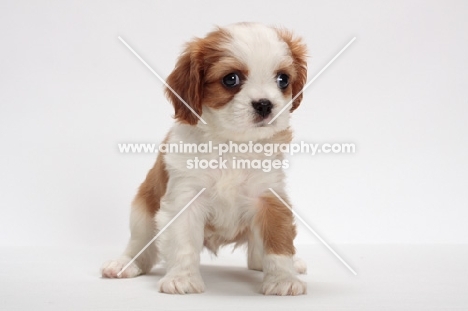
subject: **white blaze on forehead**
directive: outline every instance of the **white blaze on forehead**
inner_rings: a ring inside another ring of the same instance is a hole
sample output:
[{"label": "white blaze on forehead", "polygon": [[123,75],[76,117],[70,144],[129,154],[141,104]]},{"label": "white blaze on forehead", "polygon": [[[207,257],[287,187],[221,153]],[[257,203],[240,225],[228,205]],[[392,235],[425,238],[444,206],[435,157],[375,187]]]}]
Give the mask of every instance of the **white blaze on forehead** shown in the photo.
[{"label": "white blaze on forehead", "polygon": [[227,27],[226,29],[230,34],[232,39],[225,46],[228,53],[246,65],[249,72],[248,80],[263,83],[271,80],[275,75],[280,65],[284,65],[287,62],[292,63],[292,59],[288,45],[280,39],[277,33],[273,28],[258,24],[248,24],[235,24]]}]

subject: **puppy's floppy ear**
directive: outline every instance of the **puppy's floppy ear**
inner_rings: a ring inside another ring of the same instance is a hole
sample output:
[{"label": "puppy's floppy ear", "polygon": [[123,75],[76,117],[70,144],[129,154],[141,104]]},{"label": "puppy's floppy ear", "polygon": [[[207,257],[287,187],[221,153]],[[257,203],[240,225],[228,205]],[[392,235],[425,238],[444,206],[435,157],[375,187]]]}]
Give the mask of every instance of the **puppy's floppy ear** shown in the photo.
[{"label": "puppy's floppy ear", "polygon": [[[180,96],[200,117],[202,113],[203,83],[203,59],[200,54],[199,45],[199,39],[195,39],[195,40],[187,44],[186,48],[179,58],[174,69],[167,79],[167,84],[172,88],[173,92],[167,87],[165,89],[165,95],[173,104],[175,111],[175,118],[181,122],[193,125],[197,124],[199,118],[177,97]],[[178,94],[178,96],[174,94],[174,92]]]},{"label": "puppy's floppy ear", "polygon": [[[303,88],[306,82],[307,78],[307,47],[303,42],[301,38],[295,37],[290,31],[283,29],[277,29],[278,34],[283,41],[288,44],[294,62],[293,64],[296,72],[296,76],[292,84],[292,97],[294,98]],[[290,110],[290,112],[294,111],[300,104],[304,95],[301,93],[294,101]]]}]

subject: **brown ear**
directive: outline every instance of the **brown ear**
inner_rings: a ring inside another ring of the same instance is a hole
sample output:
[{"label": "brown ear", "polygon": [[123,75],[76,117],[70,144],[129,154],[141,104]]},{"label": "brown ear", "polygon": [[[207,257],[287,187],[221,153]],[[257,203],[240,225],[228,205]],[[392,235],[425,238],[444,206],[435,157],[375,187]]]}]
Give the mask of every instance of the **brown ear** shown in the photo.
[{"label": "brown ear", "polygon": [[179,99],[182,98],[200,117],[202,113],[203,83],[203,60],[197,47],[199,38],[188,44],[182,54],[179,58],[174,69],[167,79],[167,83],[172,90],[166,87],[165,92],[166,97],[172,102],[175,110],[175,118],[181,122],[193,125],[197,124],[199,118]]},{"label": "brown ear", "polygon": [[[291,56],[293,57],[296,76],[292,84],[292,97],[294,98],[303,88],[306,82],[307,78],[307,47],[303,42],[301,38],[295,37],[293,35],[290,31],[282,29],[276,29],[279,35],[288,45],[291,52]],[[291,107],[290,112],[294,111],[300,104],[304,95],[301,93],[293,102]]]}]

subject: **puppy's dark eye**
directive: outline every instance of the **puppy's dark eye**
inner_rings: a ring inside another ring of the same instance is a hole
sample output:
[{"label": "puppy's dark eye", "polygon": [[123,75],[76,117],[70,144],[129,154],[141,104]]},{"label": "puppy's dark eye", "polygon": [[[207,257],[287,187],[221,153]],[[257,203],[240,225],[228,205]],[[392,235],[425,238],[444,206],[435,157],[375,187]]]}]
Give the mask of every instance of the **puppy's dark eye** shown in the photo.
[{"label": "puppy's dark eye", "polygon": [[239,76],[235,73],[231,73],[227,75],[222,79],[222,82],[226,87],[231,88],[238,86],[240,84],[240,80]]},{"label": "puppy's dark eye", "polygon": [[285,89],[289,84],[289,76],[285,74],[279,74],[277,77],[277,84],[280,89]]}]

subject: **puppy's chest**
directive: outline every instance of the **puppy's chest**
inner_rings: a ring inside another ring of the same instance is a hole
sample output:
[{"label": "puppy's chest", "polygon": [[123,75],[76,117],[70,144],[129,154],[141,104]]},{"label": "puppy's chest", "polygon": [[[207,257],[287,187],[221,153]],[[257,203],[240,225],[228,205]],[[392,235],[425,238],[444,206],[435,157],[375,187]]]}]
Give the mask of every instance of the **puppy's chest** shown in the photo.
[{"label": "puppy's chest", "polygon": [[250,175],[245,172],[231,170],[222,172],[217,175],[216,182],[207,189],[207,195],[211,198],[207,207],[208,211],[206,220],[210,227],[211,235],[212,239],[216,240],[220,239],[228,241],[237,239],[246,230],[255,214],[256,208],[255,204],[256,196],[252,191],[253,184],[249,180]]},{"label": "puppy's chest", "polygon": [[248,223],[255,213],[256,207],[256,201],[258,197],[263,190],[261,188],[263,183],[259,182],[262,178],[263,173],[253,170],[231,169],[222,169],[204,173],[211,173],[210,178],[211,182],[209,186],[206,190],[207,194],[210,198],[209,203],[208,221],[216,227],[224,231],[229,231],[228,236],[236,235],[238,230],[242,230],[242,226]]},{"label": "puppy's chest", "polygon": [[259,179],[261,174],[258,172],[241,169],[236,169],[228,168],[226,169],[222,169],[210,171],[206,171],[205,174],[210,174],[209,178],[211,179],[211,190],[216,198],[226,201],[233,202],[236,197],[248,197],[252,195],[250,190],[255,183],[255,180]]},{"label": "puppy's chest", "polygon": [[[210,196],[212,205],[218,208],[229,209],[229,211],[241,209],[248,207],[255,200],[284,178],[284,173],[282,169],[272,169],[268,166],[272,161],[280,159],[280,155],[267,156],[263,154],[227,153],[220,155],[216,153],[196,153],[198,154],[184,155],[176,161],[179,170],[184,172],[184,175],[193,177],[193,180],[197,180],[197,185],[206,188],[206,193]],[[191,164],[190,168],[184,165]]]}]

